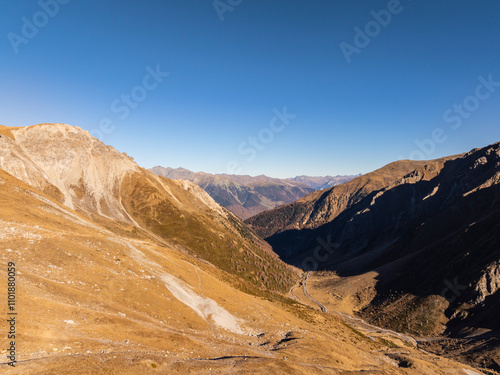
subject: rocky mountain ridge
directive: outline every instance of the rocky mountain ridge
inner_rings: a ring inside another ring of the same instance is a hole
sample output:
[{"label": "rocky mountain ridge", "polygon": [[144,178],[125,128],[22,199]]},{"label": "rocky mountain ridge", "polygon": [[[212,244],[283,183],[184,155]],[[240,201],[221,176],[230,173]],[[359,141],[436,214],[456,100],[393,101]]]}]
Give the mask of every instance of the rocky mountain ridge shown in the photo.
[{"label": "rocky mountain ridge", "polygon": [[304,183],[316,190],[324,190],[334,186],[342,184],[347,182],[357,177],[359,177],[363,174],[356,175],[348,175],[326,176],[307,176],[303,175],[292,178],[288,178],[287,180],[290,180]]},{"label": "rocky mountain ridge", "polygon": [[[460,340],[476,338],[463,344],[463,357],[471,358],[496,371],[500,370],[500,347],[498,317],[500,312],[498,264],[500,257],[500,143],[448,158],[422,162],[397,162],[347,183],[322,192],[316,192],[296,202],[261,214],[247,221],[259,233],[264,236],[282,258],[299,267],[322,270],[314,280],[317,293],[324,296],[322,303],[334,309],[350,300],[352,310],[374,323],[402,332],[425,336],[444,335]],[[482,352],[476,349],[479,339],[484,340]]]},{"label": "rocky mountain ridge", "polygon": [[[412,161],[399,161],[387,165],[376,171],[360,176],[340,185],[324,190],[314,192],[288,205],[285,205],[267,213],[265,212],[246,221],[264,238],[289,229],[313,229],[332,221],[341,213],[359,202],[374,191],[376,191],[395,183],[409,173],[428,164],[428,162]],[[437,163],[442,163],[454,157],[440,159]]]}]

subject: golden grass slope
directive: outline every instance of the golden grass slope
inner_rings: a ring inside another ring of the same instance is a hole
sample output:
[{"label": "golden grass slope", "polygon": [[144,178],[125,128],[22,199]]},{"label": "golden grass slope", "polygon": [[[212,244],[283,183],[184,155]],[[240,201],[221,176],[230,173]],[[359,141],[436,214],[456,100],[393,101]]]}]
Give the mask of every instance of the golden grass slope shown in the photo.
[{"label": "golden grass slope", "polygon": [[[154,239],[127,237],[102,227],[81,213],[71,210],[0,169],[0,251],[2,270],[9,261],[15,262],[17,270],[17,363],[15,368],[8,367],[5,359],[6,323],[1,324],[1,356],[0,373],[17,374],[241,374],[351,374],[356,373],[385,374],[466,374],[471,368],[434,356],[430,356],[413,348],[369,338],[344,324],[337,318],[289,301],[279,302],[249,295],[226,283],[227,274],[177,248]],[[0,290],[6,291],[6,277],[0,277]],[[239,329],[231,326],[235,321]]]},{"label": "golden grass slope", "polygon": [[208,194],[194,184],[184,181],[175,181],[160,177],[140,167],[128,156],[90,136],[87,131],[65,124],[42,124],[23,128],[0,128],[3,135],[0,139],[0,167],[25,182],[46,192],[69,208],[85,214],[93,220],[115,231],[120,230],[125,234],[139,238],[146,237],[183,247],[186,251],[199,256],[242,280],[242,287],[248,282],[261,289],[285,292],[295,282],[295,271],[277,258],[268,245],[261,240],[237,218],[210,198]]}]

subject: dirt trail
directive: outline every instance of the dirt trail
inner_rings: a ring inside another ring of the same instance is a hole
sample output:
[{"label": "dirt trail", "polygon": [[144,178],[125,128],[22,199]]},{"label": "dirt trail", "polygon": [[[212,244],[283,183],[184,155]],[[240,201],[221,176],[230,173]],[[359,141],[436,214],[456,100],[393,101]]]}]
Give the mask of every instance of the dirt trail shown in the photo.
[{"label": "dirt trail", "polygon": [[294,285],[290,290],[289,292],[290,296],[298,302],[302,302],[301,301],[299,297],[294,295],[293,292],[293,291],[297,286],[298,285]]},{"label": "dirt trail", "polygon": [[366,332],[372,333],[385,334],[395,337],[408,342],[417,347],[419,341],[411,336],[399,333],[395,331],[390,330],[375,326],[364,321],[363,319],[355,317],[342,313],[338,312],[334,312],[334,313],[343,317],[344,318],[357,328]]},{"label": "dirt trail", "polygon": [[[305,296],[317,305],[319,306],[322,311],[339,316],[351,327],[358,330],[369,338],[375,341],[375,339],[368,334],[373,334],[385,336],[389,336],[408,343],[425,354],[436,357],[440,355],[433,354],[423,349],[420,344],[435,342],[455,340],[462,340],[460,339],[452,339],[445,337],[414,338],[410,335],[379,327],[366,322],[363,319],[356,317],[337,311],[327,311],[325,307],[319,302],[308,294],[307,289],[307,283],[311,272],[307,272],[303,278],[302,283]],[[473,375],[480,375],[484,373],[468,369],[462,369],[466,374]],[[290,293],[294,298],[299,299],[293,294],[293,290],[299,285],[295,285],[290,291]],[[474,337],[470,337],[467,339],[474,339]]]},{"label": "dirt trail", "polygon": [[[357,329],[369,333],[385,334],[391,336],[395,337],[401,340],[408,342],[414,346],[418,348],[418,340],[417,340],[411,336],[402,334],[397,332],[372,325],[364,321],[363,319],[355,317],[336,311],[330,311],[330,313],[335,314],[341,317],[348,322]],[[315,299],[308,294],[307,289],[307,282],[309,278],[311,272],[309,271],[302,282],[305,296],[306,296],[317,305],[318,305],[322,312],[328,312],[325,306]],[[295,297],[292,292],[295,287],[295,285],[290,291],[293,297]]]},{"label": "dirt trail", "polygon": [[306,296],[312,301],[320,307],[321,311],[326,313],[327,311],[326,307],[322,304],[309,295],[307,291],[307,285],[306,285],[309,278],[311,271],[307,272],[306,276],[303,282],[303,289],[305,296]]}]

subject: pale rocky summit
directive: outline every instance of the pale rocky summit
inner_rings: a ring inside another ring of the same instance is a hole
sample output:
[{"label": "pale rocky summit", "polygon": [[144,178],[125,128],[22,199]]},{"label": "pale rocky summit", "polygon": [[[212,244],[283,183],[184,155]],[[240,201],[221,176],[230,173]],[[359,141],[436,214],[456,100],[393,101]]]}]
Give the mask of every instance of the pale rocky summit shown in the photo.
[{"label": "pale rocky summit", "polygon": [[[116,220],[137,224],[121,204],[120,190],[125,178],[144,171],[126,153],[122,153],[92,137],[89,132],[66,124],[42,124],[34,126],[8,129],[10,137],[2,137],[6,147],[1,147],[0,167],[28,184],[45,190],[49,187],[55,187],[63,194],[62,203],[72,209],[78,209],[90,214],[97,214]],[[188,191],[210,208],[223,216],[227,214],[204,191],[194,184],[186,182],[177,182],[179,186]]]},{"label": "pale rocky summit", "polygon": [[72,209],[79,209],[88,213],[97,213],[108,218],[134,223],[133,219],[129,216],[116,196],[124,177],[128,174],[139,171],[139,167],[130,159],[111,147],[106,145],[90,136],[89,132],[64,124],[43,124],[35,126],[10,129],[11,138],[3,137],[7,147],[2,149],[3,156],[0,160],[0,167],[16,177],[33,186],[46,190],[47,185],[55,186],[63,195],[62,203]]}]

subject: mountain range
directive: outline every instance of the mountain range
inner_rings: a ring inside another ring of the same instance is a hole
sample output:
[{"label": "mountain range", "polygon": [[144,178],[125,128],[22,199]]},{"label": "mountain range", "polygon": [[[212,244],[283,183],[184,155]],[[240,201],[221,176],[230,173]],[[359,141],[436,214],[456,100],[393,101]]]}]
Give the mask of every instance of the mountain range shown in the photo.
[{"label": "mountain range", "polygon": [[291,178],[286,179],[288,180],[299,182],[302,182],[306,184],[310,187],[316,190],[322,190],[338,185],[342,184],[351,180],[356,177],[362,176],[359,174],[357,175],[348,175],[326,176],[322,176],[324,177],[318,176],[315,177],[311,176],[306,176],[302,175]]},{"label": "mountain range", "polygon": [[[0,365],[0,373],[19,374],[138,374],[242,373],[333,374],[373,373],[378,374],[475,374],[477,370],[466,364],[420,350],[412,337],[371,326],[344,314],[321,311],[310,293],[317,293],[316,280],[321,274],[312,275],[282,261],[255,232],[194,183],[167,179],[141,168],[127,155],[91,137],[87,131],[64,124],[40,124],[23,128],[0,127],[0,254],[5,265],[15,268],[15,312],[18,325],[9,345],[14,346],[15,362],[11,363],[12,349],[3,344],[0,351],[4,359]],[[7,277],[1,277],[0,288],[7,292]],[[490,167],[486,162],[478,170]]]},{"label": "mountain range", "polygon": [[263,175],[256,176],[219,174],[210,174],[202,172],[195,172],[182,168],[173,169],[158,166],[150,169],[155,174],[175,180],[187,180],[195,183],[203,189],[218,203],[224,206],[242,219],[246,219],[264,211],[295,201],[316,190],[340,184],[354,178],[355,176],[334,176],[317,177],[299,176],[294,178],[284,179],[273,178]]}]

